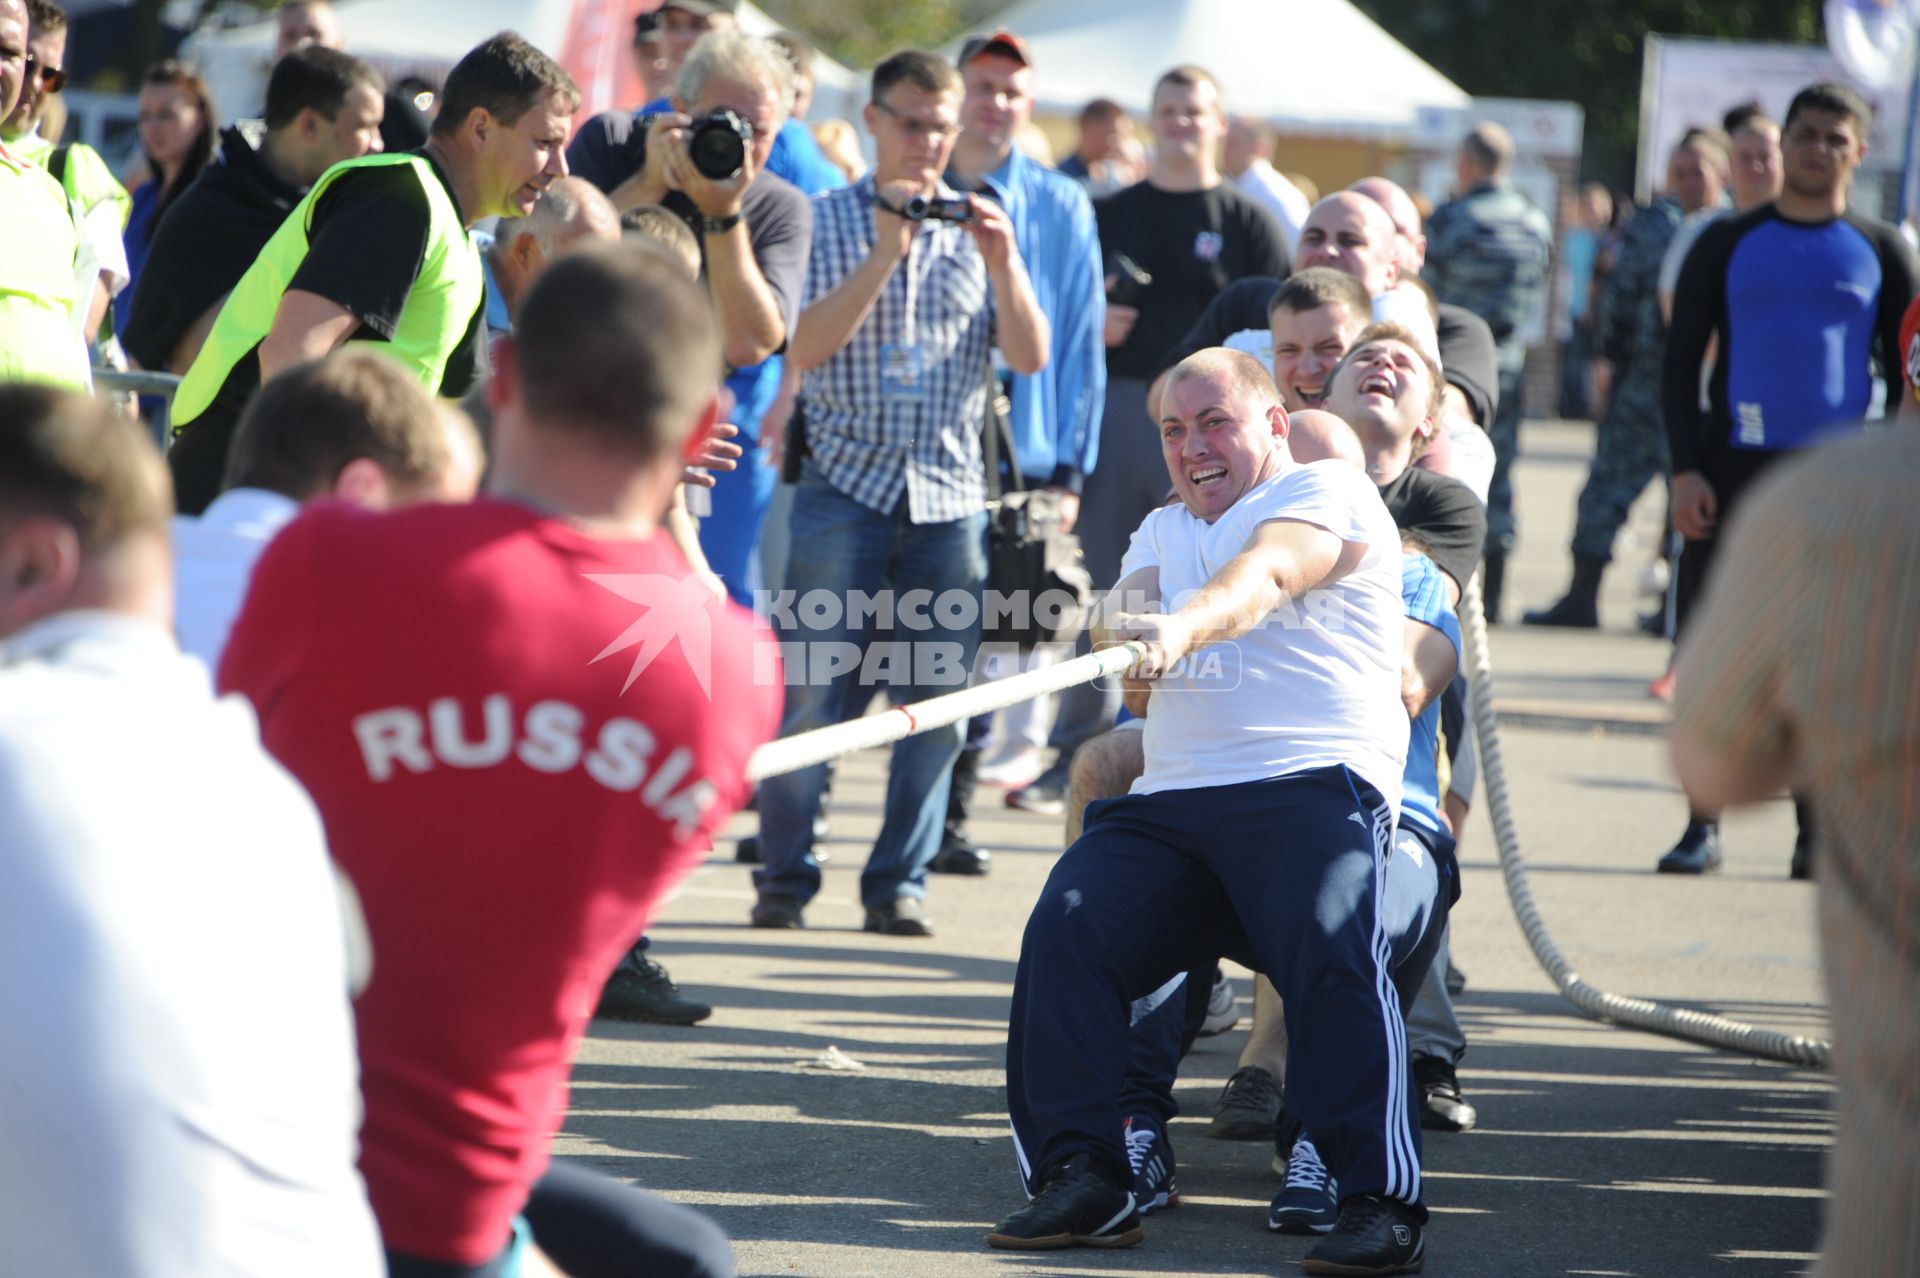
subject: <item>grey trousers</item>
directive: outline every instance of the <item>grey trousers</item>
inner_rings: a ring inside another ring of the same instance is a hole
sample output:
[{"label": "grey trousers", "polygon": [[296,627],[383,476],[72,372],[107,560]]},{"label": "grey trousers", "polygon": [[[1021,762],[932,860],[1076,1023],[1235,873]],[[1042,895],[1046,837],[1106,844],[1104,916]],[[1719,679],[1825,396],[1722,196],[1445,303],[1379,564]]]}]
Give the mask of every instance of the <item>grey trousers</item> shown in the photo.
[{"label": "grey trousers", "polygon": [[1445,981],[1450,962],[1450,923],[1443,935],[1423,983],[1405,1019],[1410,1060],[1430,1055],[1456,1064],[1464,1054],[1466,1045],[1464,1032],[1455,1014]]}]

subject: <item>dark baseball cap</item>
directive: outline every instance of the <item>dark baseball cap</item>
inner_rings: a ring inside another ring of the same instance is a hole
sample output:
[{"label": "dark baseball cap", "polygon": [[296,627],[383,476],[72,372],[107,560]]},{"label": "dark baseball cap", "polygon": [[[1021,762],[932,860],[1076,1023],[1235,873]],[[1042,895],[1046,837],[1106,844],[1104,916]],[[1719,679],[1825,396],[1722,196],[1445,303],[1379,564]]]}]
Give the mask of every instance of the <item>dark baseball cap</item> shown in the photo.
[{"label": "dark baseball cap", "polygon": [[718,15],[735,15],[738,5],[738,0],[665,0],[659,7],[659,13],[673,8],[698,17],[710,17]]},{"label": "dark baseball cap", "polygon": [[1007,57],[1026,67],[1033,65],[1031,56],[1025,41],[1008,30],[998,29],[986,36],[970,38],[963,46],[955,66],[963,68],[982,54],[991,52]]},{"label": "dark baseball cap", "polygon": [[656,12],[650,11],[637,15],[634,20],[633,44],[638,45],[658,40],[659,20]]}]

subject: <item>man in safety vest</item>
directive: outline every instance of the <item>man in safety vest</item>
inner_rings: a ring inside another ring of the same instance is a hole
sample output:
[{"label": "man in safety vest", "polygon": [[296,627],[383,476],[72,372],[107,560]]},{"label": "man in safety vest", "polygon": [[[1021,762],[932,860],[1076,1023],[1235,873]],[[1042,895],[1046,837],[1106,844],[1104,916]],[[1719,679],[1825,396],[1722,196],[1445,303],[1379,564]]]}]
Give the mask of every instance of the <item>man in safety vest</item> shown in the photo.
[{"label": "man in safety vest", "polygon": [[65,67],[68,26],[67,12],[52,0],[27,0],[29,27],[29,66],[15,108],[0,121],[0,141],[16,156],[44,168],[60,184],[78,229],[80,253],[76,266],[76,305],[73,321],[88,344],[94,342],[109,311],[110,298],[127,284],[129,276],[122,236],[130,208],[130,197],[95,149],[77,141],[60,144],[40,132],[52,100],[67,84]]},{"label": "man in safety vest", "polygon": [[569,75],[552,59],[513,33],[501,33],[467,53],[449,75],[431,137],[419,151],[367,156],[337,165],[321,177],[268,243],[228,299],[179,390],[173,411],[178,441],[169,456],[181,513],[199,514],[219,490],[233,428],[252,391],[280,370],[324,355],[349,340],[373,343],[437,395],[460,398],[485,368],[484,279],[470,227],[486,217],[528,215],[551,182],[567,173],[563,150],[580,95]]},{"label": "man in safety vest", "polygon": [[[64,193],[47,172],[0,144],[0,242],[7,250],[0,254],[0,382],[30,380],[84,389],[90,381],[86,352],[71,323],[75,289],[76,232]],[[27,11],[22,0],[0,0],[0,119],[14,113],[29,66]]]}]

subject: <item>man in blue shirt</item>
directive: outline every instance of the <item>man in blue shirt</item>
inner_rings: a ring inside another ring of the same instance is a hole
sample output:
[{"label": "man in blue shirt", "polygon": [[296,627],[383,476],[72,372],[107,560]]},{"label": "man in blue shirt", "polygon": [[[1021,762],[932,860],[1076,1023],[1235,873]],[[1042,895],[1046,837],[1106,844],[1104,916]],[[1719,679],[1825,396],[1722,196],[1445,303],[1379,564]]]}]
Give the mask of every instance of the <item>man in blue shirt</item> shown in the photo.
[{"label": "man in blue shirt", "polygon": [[[789,354],[804,376],[800,397],[810,453],[794,493],[786,587],[774,609],[787,688],[783,735],[793,735],[859,714],[874,686],[884,684],[897,705],[965,685],[981,635],[980,596],[985,586],[986,492],[980,440],[992,346],[1020,373],[1037,373],[1048,361],[1052,341],[1006,212],[980,195],[959,196],[941,180],[960,126],[961,81],[951,66],[931,54],[904,51],[876,67],[864,117],[876,145],[876,169],[856,185],[816,199],[805,298]],[[903,936],[932,935],[923,904],[926,868],[935,854],[961,729],[954,727],[914,735],[894,744],[883,825],[860,883],[868,930]],[[812,833],[827,769],[817,766],[765,780],[760,790],[761,852],[754,926],[796,928],[821,882]],[[960,216],[927,217],[920,201],[938,199]],[[891,628],[903,649],[879,641]]]},{"label": "man in blue shirt", "polygon": [[[1032,119],[1033,72],[1026,45],[1018,36],[1004,30],[966,42],[958,63],[964,86],[961,134],[954,147],[947,180],[957,189],[975,191],[1005,208],[1040,305],[1052,321],[1052,350],[1047,366],[1034,375],[1001,374],[1010,385],[1010,415],[1015,457],[1026,486],[1053,488],[1063,496],[1063,529],[1071,532],[1084,476],[1095,468],[1106,379],[1102,328],[1104,305],[1099,239],[1090,200],[1079,183],[1030,159],[1013,142]],[[934,870],[977,874],[987,872],[989,854],[971,844],[964,831],[980,752],[973,734],[956,764],[946,827]],[[1040,727],[1039,739],[1028,746],[1036,755],[1044,740],[1045,710],[1029,704],[1026,721],[1003,715],[1011,736],[1017,721]]]}]

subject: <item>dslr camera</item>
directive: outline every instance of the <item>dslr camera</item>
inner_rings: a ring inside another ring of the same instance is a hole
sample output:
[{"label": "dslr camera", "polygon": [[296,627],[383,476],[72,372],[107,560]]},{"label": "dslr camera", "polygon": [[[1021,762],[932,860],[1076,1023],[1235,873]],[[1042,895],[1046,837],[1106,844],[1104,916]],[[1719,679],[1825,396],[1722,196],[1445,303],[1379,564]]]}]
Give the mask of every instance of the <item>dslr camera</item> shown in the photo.
[{"label": "dslr camera", "polygon": [[731,109],[721,108],[692,123],[688,130],[687,147],[689,158],[697,171],[710,180],[723,181],[738,175],[744,168],[747,150],[753,140],[753,128],[745,119]]},{"label": "dslr camera", "polygon": [[916,194],[907,198],[899,211],[904,218],[915,222],[929,220],[959,223],[973,221],[974,215],[970,202],[964,197],[949,198]]}]

